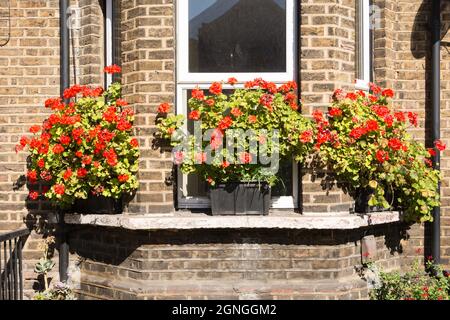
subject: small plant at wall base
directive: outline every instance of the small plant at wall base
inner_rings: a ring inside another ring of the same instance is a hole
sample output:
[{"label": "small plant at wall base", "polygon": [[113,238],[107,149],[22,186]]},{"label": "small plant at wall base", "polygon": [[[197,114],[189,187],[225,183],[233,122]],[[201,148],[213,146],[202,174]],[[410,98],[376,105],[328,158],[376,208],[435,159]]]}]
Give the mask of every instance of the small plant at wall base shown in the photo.
[{"label": "small plant at wall base", "polygon": [[[36,200],[42,196],[50,200],[61,208],[70,208],[77,200],[104,197],[110,199],[120,199],[123,195],[132,193],[138,186],[137,176],[139,151],[137,139],[132,137],[132,126],[134,119],[134,112],[121,97],[121,87],[120,83],[114,83],[105,91],[102,87],[94,88],[86,86],[75,85],[65,90],[63,98],[71,101],[67,104],[60,98],[47,99],[45,106],[54,112],[40,125],[35,125],[30,128],[31,137],[25,136],[20,139],[20,143],[16,148],[16,152],[28,147],[30,164],[27,174],[27,179],[31,189],[29,200]],[[105,72],[112,73],[120,72],[120,67],[116,66],[105,67]],[[44,185],[44,190],[40,194],[36,188],[39,183]]]},{"label": "small plant at wall base", "polygon": [[427,263],[427,269],[432,269],[436,271],[436,276],[427,273],[420,267],[420,263],[416,261],[410,271],[403,274],[399,272],[379,272],[379,284],[369,293],[372,300],[450,300],[450,277],[438,266],[433,263],[431,258]]},{"label": "small plant at wall base", "polygon": [[435,148],[427,150],[424,145],[414,140],[408,133],[409,126],[418,127],[418,115],[412,112],[394,111],[388,100],[393,97],[394,93],[391,89],[382,89],[372,83],[370,94],[361,91],[347,93],[338,89],[334,94],[334,100],[326,115],[319,111],[313,112],[317,127],[316,147],[321,162],[338,176],[339,180],[348,184],[356,196],[362,193],[368,193],[368,205],[380,208],[390,208],[395,204],[403,210],[407,220],[422,222],[432,221],[432,209],[440,204],[437,189],[440,178],[440,172],[432,168],[432,158],[436,153],[445,150],[445,145],[440,141],[436,141]]},{"label": "small plant at wall base", "polygon": [[55,237],[49,236],[40,243],[39,248],[42,250],[43,254],[40,260],[35,266],[35,273],[41,276],[44,283],[44,290],[37,292],[33,298],[35,300],[73,300],[74,298],[73,293],[71,289],[67,284],[59,282],[53,285],[50,285],[50,280],[48,275],[54,268],[55,264],[52,260],[50,253],[50,248],[55,242]]},{"label": "small plant at wall base", "polygon": [[174,150],[174,161],[184,174],[197,174],[210,184],[212,189],[224,184],[241,183],[265,183],[273,186],[277,180],[279,160],[292,158],[302,162],[312,146],[314,132],[313,123],[301,115],[299,111],[298,98],[296,94],[297,86],[296,82],[289,82],[279,87],[273,83],[258,79],[246,83],[245,88],[239,89],[233,87],[238,81],[232,77],[227,83],[234,89],[228,94],[223,93],[223,83],[215,82],[209,89],[209,94],[197,88],[192,91],[192,96],[188,103],[190,111],[188,117],[194,129],[188,137],[181,129],[187,121],[183,115],[168,114],[171,106],[163,103],[158,110],[160,115],[158,122],[159,136],[170,141]]}]

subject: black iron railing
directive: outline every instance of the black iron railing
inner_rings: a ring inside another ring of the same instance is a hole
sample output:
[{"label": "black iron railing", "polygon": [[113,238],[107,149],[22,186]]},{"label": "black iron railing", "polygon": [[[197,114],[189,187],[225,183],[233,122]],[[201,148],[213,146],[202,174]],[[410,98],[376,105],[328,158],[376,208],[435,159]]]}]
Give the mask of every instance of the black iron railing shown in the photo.
[{"label": "black iron railing", "polygon": [[27,228],[22,229],[6,233],[0,234],[0,300],[23,300],[23,281],[22,258],[22,250],[25,239],[30,232]]}]

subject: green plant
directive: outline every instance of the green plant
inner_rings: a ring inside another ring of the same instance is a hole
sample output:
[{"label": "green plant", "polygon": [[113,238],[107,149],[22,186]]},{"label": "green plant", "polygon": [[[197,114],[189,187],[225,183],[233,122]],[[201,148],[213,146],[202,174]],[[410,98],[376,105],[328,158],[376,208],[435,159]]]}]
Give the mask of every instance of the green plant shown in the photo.
[{"label": "green plant", "polygon": [[51,236],[50,236],[43,240],[43,241],[39,246],[39,247],[43,252],[43,256],[35,266],[34,272],[38,274],[43,276],[44,282],[45,291],[48,291],[49,287],[48,275],[51,271],[55,265],[55,264],[52,260],[49,252],[50,246],[52,246],[55,242],[55,237]]},{"label": "green plant", "polygon": [[[89,194],[100,195],[107,197],[119,198],[124,194],[128,194],[137,189],[138,185],[137,177],[139,152],[137,139],[133,138],[131,132],[134,119],[134,112],[121,97],[121,87],[120,83],[113,83],[105,92],[103,88],[91,88],[87,86],[75,85],[65,90],[63,98],[71,101],[65,104],[61,98],[48,99],[45,103],[45,107],[50,109],[54,112],[40,125],[31,126],[30,130],[32,137],[23,136],[15,151],[20,151],[28,146],[30,163],[27,178],[30,188],[29,200],[37,200],[41,195],[62,207],[68,207],[77,199],[86,199]],[[105,72],[113,73],[120,72],[120,68],[115,66],[105,68]],[[42,195],[38,191],[38,184],[44,184]]]},{"label": "green plant", "polygon": [[432,275],[425,272],[420,266],[420,264],[417,260],[409,271],[403,274],[399,272],[380,272],[380,285],[374,288],[370,293],[371,299],[376,300],[450,300],[450,278],[443,272],[442,268],[436,265],[431,261],[427,262],[427,269],[431,269],[435,271],[436,275]]},{"label": "green plant", "polygon": [[[278,87],[273,83],[258,79],[246,83],[244,89],[233,89],[230,94],[224,94],[221,82],[213,83],[209,90],[210,95],[206,95],[204,91],[197,88],[192,91],[192,96],[188,103],[190,110],[189,116],[190,124],[197,125],[201,132],[201,136],[187,135],[181,130],[186,120],[183,115],[168,114],[170,107],[167,103],[162,104],[159,109],[160,116],[158,120],[159,137],[170,140],[174,151],[175,162],[185,174],[197,173],[213,186],[218,183],[235,182],[265,181],[273,185],[275,183],[277,170],[273,170],[278,164],[278,159],[269,163],[257,162],[258,151],[268,155],[279,155],[281,159],[293,157],[296,161],[303,161],[312,146],[314,131],[312,122],[301,115],[298,110],[298,98],[295,92],[298,85],[293,81]],[[237,81],[232,77],[227,83],[233,87]],[[230,153],[229,143],[237,142]]]},{"label": "green plant", "polygon": [[51,246],[55,243],[55,236],[49,236],[42,241],[39,246],[43,253],[42,258],[36,263],[34,271],[36,273],[43,276],[44,286],[44,290],[36,293],[33,298],[35,300],[73,300],[74,296],[71,288],[67,284],[60,282],[50,286],[48,275],[52,270],[56,264],[52,260],[51,256],[50,251]]},{"label": "green plant", "polygon": [[382,89],[372,83],[371,87],[372,93],[368,94],[361,91],[346,93],[339,89],[333,94],[334,101],[326,114],[316,110],[314,117],[317,127],[316,147],[318,151],[320,160],[326,167],[336,174],[339,180],[346,183],[352,193],[366,189],[373,190],[368,205],[388,208],[394,203],[389,203],[386,198],[386,193],[394,194],[395,199],[404,211],[407,220],[424,222],[432,220],[432,209],[439,205],[439,195],[437,189],[440,178],[440,173],[432,168],[431,158],[437,152],[442,151],[446,148],[440,141],[436,141],[436,148],[427,150],[422,144],[412,139],[408,132],[410,126],[418,127],[418,117],[415,113],[398,111],[394,112],[389,102],[389,98],[393,97],[394,93],[391,89]]}]

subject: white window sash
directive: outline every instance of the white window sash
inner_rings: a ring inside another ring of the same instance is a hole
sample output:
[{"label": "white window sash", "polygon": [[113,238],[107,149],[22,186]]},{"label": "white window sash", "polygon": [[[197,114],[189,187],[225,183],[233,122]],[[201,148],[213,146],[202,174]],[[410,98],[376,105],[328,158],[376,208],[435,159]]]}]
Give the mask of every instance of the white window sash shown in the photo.
[{"label": "white window sash", "polygon": [[360,15],[359,32],[359,39],[360,47],[358,59],[359,69],[359,79],[356,80],[356,89],[365,90],[369,90],[369,84],[371,80],[371,75],[372,69],[371,62],[371,58],[370,23],[370,0],[360,0],[360,5],[358,14]]},{"label": "white window sash", "polygon": [[[113,64],[113,27],[112,23],[113,17],[113,0],[105,0],[105,11],[106,15],[105,24],[105,66],[109,66]],[[110,74],[106,74],[106,87],[110,86],[113,81],[113,76]]]}]

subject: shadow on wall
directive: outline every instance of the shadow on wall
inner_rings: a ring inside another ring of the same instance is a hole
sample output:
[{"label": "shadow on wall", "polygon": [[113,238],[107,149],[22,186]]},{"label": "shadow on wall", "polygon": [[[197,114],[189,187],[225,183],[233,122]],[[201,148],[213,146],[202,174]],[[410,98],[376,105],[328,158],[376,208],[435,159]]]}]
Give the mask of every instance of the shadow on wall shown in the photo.
[{"label": "shadow on wall", "polygon": [[[321,247],[325,250],[338,251],[342,245],[351,244],[358,248],[360,240],[366,236],[373,235],[377,238],[383,238],[385,247],[391,255],[403,253],[402,241],[407,239],[409,226],[404,224],[387,225],[353,230],[261,230],[254,229],[248,230],[214,230],[207,232],[203,230],[156,231],[152,232],[114,229],[94,227],[76,227],[71,230],[69,238],[71,253],[77,255],[84,261],[88,260],[102,263],[112,266],[118,266],[130,259],[146,259],[145,253],[140,250],[152,252],[158,255],[159,250],[169,249],[187,253],[198,246],[198,249],[207,248],[214,250],[241,250],[249,244],[269,245],[271,250],[280,250],[280,246],[301,246],[297,250],[305,250],[312,245],[312,249]],[[230,249],[229,245],[237,245]],[[323,260],[328,259],[324,255]]]},{"label": "shadow on wall", "polygon": [[[431,69],[432,71],[431,42],[431,27],[430,23],[431,15],[431,4],[433,0],[424,0],[420,6],[416,15],[411,35],[411,50],[412,54],[415,59],[425,59],[425,140],[427,147],[433,147],[432,134],[432,102],[431,100],[432,78]],[[449,33],[450,27],[450,2],[443,0],[445,1],[441,1],[442,22],[441,29],[441,41]],[[431,225],[426,223],[425,230],[425,245],[424,256],[427,257],[431,255],[430,241],[431,233]]]}]

